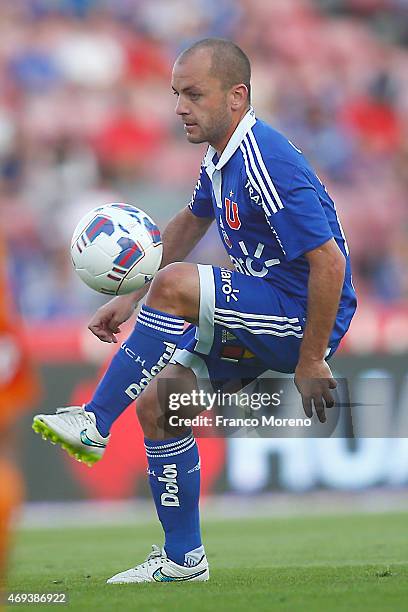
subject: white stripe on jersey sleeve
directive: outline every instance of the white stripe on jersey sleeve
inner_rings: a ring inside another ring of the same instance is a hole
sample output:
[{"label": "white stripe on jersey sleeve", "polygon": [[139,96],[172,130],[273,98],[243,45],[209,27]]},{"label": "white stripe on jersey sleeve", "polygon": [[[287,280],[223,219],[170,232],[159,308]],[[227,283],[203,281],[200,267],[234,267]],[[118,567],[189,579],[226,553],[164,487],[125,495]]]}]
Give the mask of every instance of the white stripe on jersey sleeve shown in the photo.
[{"label": "white stripe on jersey sleeve", "polygon": [[240,144],[240,149],[242,153],[245,165],[247,176],[251,183],[253,188],[254,188],[261,197],[262,205],[265,213],[268,217],[271,214],[268,208],[264,205],[261,190],[255,180],[251,172],[248,161],[246,150],[243,145],[244,144]]},{"label": "white stripe on jersey sleeve", "polygon": [[282,209],[284,206],[274,185],[268,171],[266,167],[259,148],[252,131],[248,131],[248,136],[253,146],[256,157],[260,166],[265,179],[269,186],[272,192],[276,202],[279,209]]},{"label": "white stripe on jersey sleeve", "polygon": [[[241,142],[240,149],[243,156],[247,176],[252,185],[255,190],[261,197],[261,203],[266,219],[266,220],[274,235],[284,255],[287,255],[281,241],[275,229],[270,221],[271,212],[264,200],[262,192],[255,180],[253,176],[250,168],[247,154],[246,149]],[[277,212],[277,207],[273,204],[272,212]]]},{"label": "white stripe on jersey sleeve", "polygon": [[265,184],[257,167],[253,155],[249,142],[246,136],[242,142],[248,157],[248,164],[252,173],[253,172],[261,189],[260,193],[261,193],[263,200],[268,203],[273,213],[276,213],[278,210],[276,205],[267,189]]}]

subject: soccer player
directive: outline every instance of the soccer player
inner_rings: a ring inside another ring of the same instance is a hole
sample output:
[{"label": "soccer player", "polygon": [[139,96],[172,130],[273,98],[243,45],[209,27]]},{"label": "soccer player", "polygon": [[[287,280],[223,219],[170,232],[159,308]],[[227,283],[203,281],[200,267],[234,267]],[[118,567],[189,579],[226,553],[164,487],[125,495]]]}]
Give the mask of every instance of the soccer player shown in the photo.
[{"label": "soccer player", "polygon": [[[137,413],[144,432],[151,491],[165,535],[164,549],[154,546],[146,562],[112,577],[108,583],[159,581],[207,580],[210,574],[200,534],[199,513],[200,459],[192,431],[181,427],[168,434],[163,422],[158,391],[159,380],[179,380],[185,390],[195,388],[198,379],[254,379],[267,369],[293,374],[307,416],[311,417],[313,406],[320,421],[325,422],[325,407],[334,406],[332,391],[336,386],[327,359],[333,355],[347,330],[357,304],[352,283],[348,248],[334,205],[328,193],[300,151],[282,135],[256,117],[250,103],[250,62],[241,49],[230,41],[210,38],[197,42],[178,57],[173,68],[172,87],[176,100],[176,115],[181,119],[189,143],[209,143],[191,203],[170,221],[163,235],[164,257],[162,267],[153,280],[130,337],[122,343],[90,402],[83,407],[60,408],[55,415],[37,415],[34,427],[81,459],[92,463],[101,457],[108,442],[111,424],[137,397]],[[115,298],[98,310],[88,328],[103,342],[117,342],[120,325],[130,317],[144,290]],[[222,241],[236,271],[181,262],[215,221]],[[243,348],[241,359],[224,359],[227,340]],[[192,324],[185,332],[185,321]]]}]

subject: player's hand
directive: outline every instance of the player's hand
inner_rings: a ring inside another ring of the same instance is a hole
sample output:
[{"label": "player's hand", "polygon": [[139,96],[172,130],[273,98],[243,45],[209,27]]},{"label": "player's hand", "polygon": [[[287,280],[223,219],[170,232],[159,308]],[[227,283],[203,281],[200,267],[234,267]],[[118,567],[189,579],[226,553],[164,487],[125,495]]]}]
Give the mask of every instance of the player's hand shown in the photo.
[{"label": "player's hand", "polygon": [[302,398],[302,402],[305,413],[308,418],[311,418],[313,414],[313,404],[320,422],[326,422],[325,408],[330,408],[334,406],[334,397],[330,390],[337,388],[337,383],[333,377],[330,368],[325,360],[319,361],[299,361],[295,371],[295,384]]},{"label": "player's hand", "polygon": [[115,297],[106,304],[100,307],[92,318],[87,328],[103,342],[112,343],[117,343],[118,341],[115,334],[120,334],[120,325],[129,319],[134,312],[138,300],[132,295],[124,295]]}]

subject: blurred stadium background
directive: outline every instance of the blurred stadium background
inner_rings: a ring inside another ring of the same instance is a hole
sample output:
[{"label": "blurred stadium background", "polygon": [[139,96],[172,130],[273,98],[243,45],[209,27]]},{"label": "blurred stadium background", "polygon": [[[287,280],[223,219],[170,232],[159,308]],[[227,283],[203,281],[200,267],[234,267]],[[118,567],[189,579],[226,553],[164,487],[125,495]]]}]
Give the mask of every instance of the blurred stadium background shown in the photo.
[{"label": "blurred stadium background", "polygon": [[[356,381],[370,377],[380,378],[388,414],[383,415],[384,437],[363,439],[353,444],[346,440],[287,440],[201,439],[204,492],[234,494],[234,507],[249,513],[254,495],[266,494],[260,507],[266,514],[283,507],[315,508],[328,503],[337,509],[350,498],[369,509],[404,503],[408,484],[408,440],[397,437],[407,419],[408,279],[408,0],[91,0],[2,0],[0,7],[0,224],[7,241],[9,278],[16,306],[24,322],[24,340],[36,363],[42,387],[42,399],[28,410],[54,411],[54,407],[87,400],[111,349],[92,338],[85,325],[104,298],[89,290],[72,273],[68,244],[74,225],[84,212],[105,201],[128,201],[148,211],[163,228],[167,220],[190,200],[204,149],[188,145],[173,112],[174,102],[168,82],[174,57],[193,40],[212,35],[231,38],[241,45],[252,60],[254,104],[257,114],[280,130],[306,153],[335,199],[350,245],[360,308],[335,363],[336,373]],[[116,423],[112,443],[103,462],[91,470],[70,460],[30,432],[31,411],[19,422],[19,462],[25,478],[27,502],[38,502],[24,516],[50,522],[50,508],[41,503],[80,500],[127,500],[148,498],[142,437],[132,408]],[[219,264],[226,259],[215,231],[210,233],[192,255],[193,260]],[[14,356],[3,342],[0,357],[0,376],[6,376]],[[58,516],[73,517],[69,506],[58,505]],[[135,520],[144,507],[141,500],[131,513]],[[220,500],[214,510],[226,508]]]}]

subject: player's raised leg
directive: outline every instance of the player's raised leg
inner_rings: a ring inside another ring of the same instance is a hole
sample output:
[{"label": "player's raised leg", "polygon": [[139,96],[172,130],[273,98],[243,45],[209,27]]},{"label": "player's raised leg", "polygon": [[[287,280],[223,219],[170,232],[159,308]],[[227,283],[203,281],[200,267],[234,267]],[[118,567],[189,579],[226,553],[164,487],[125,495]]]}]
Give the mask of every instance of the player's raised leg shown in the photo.
[{"label": "player's raised leg", "polygon": [[199,278],[196,264],[174,263],[158,272],[152,283],[145,305],[140,310],[134,330],[127,340],[123,342],[99,384],[91,401],[83,407],[72,407],[59,409],[55,415],[38,415],[34,417],[33,428],[45,438],[59,444],[77,459],[92,465],[101,458],[109,440],[109,431],[112,424],[132,401],[136,399],[147,385],[169,362],[175,351],[183,333],[184,321],[197,322],[199,307]]},{"label": "player's raised leg", "polygon": [[[209,580],[208,565],[201,539],[199,515],[200,463],[198,448],[191,429],[182,427],[171,428],[171,434],[167,425],[168,411],[165,384],[170,381],[173,390],[178,387],[184,393],[196,389],[197,384],[195,376],[191,370],[178,365],[169,365],[148,387],[137,400],[137,413],[145,435],[145,445],[148,464],[149,480],[158,516],[165,534],[165,544],[163,549],[153,544],[152,551],[144,563],[117,574],[107,581],[111,584],[116,583],[148,582],[201,581]],[[177,416],[192,417],[198,413],[196,408],[186,408]]]}]

